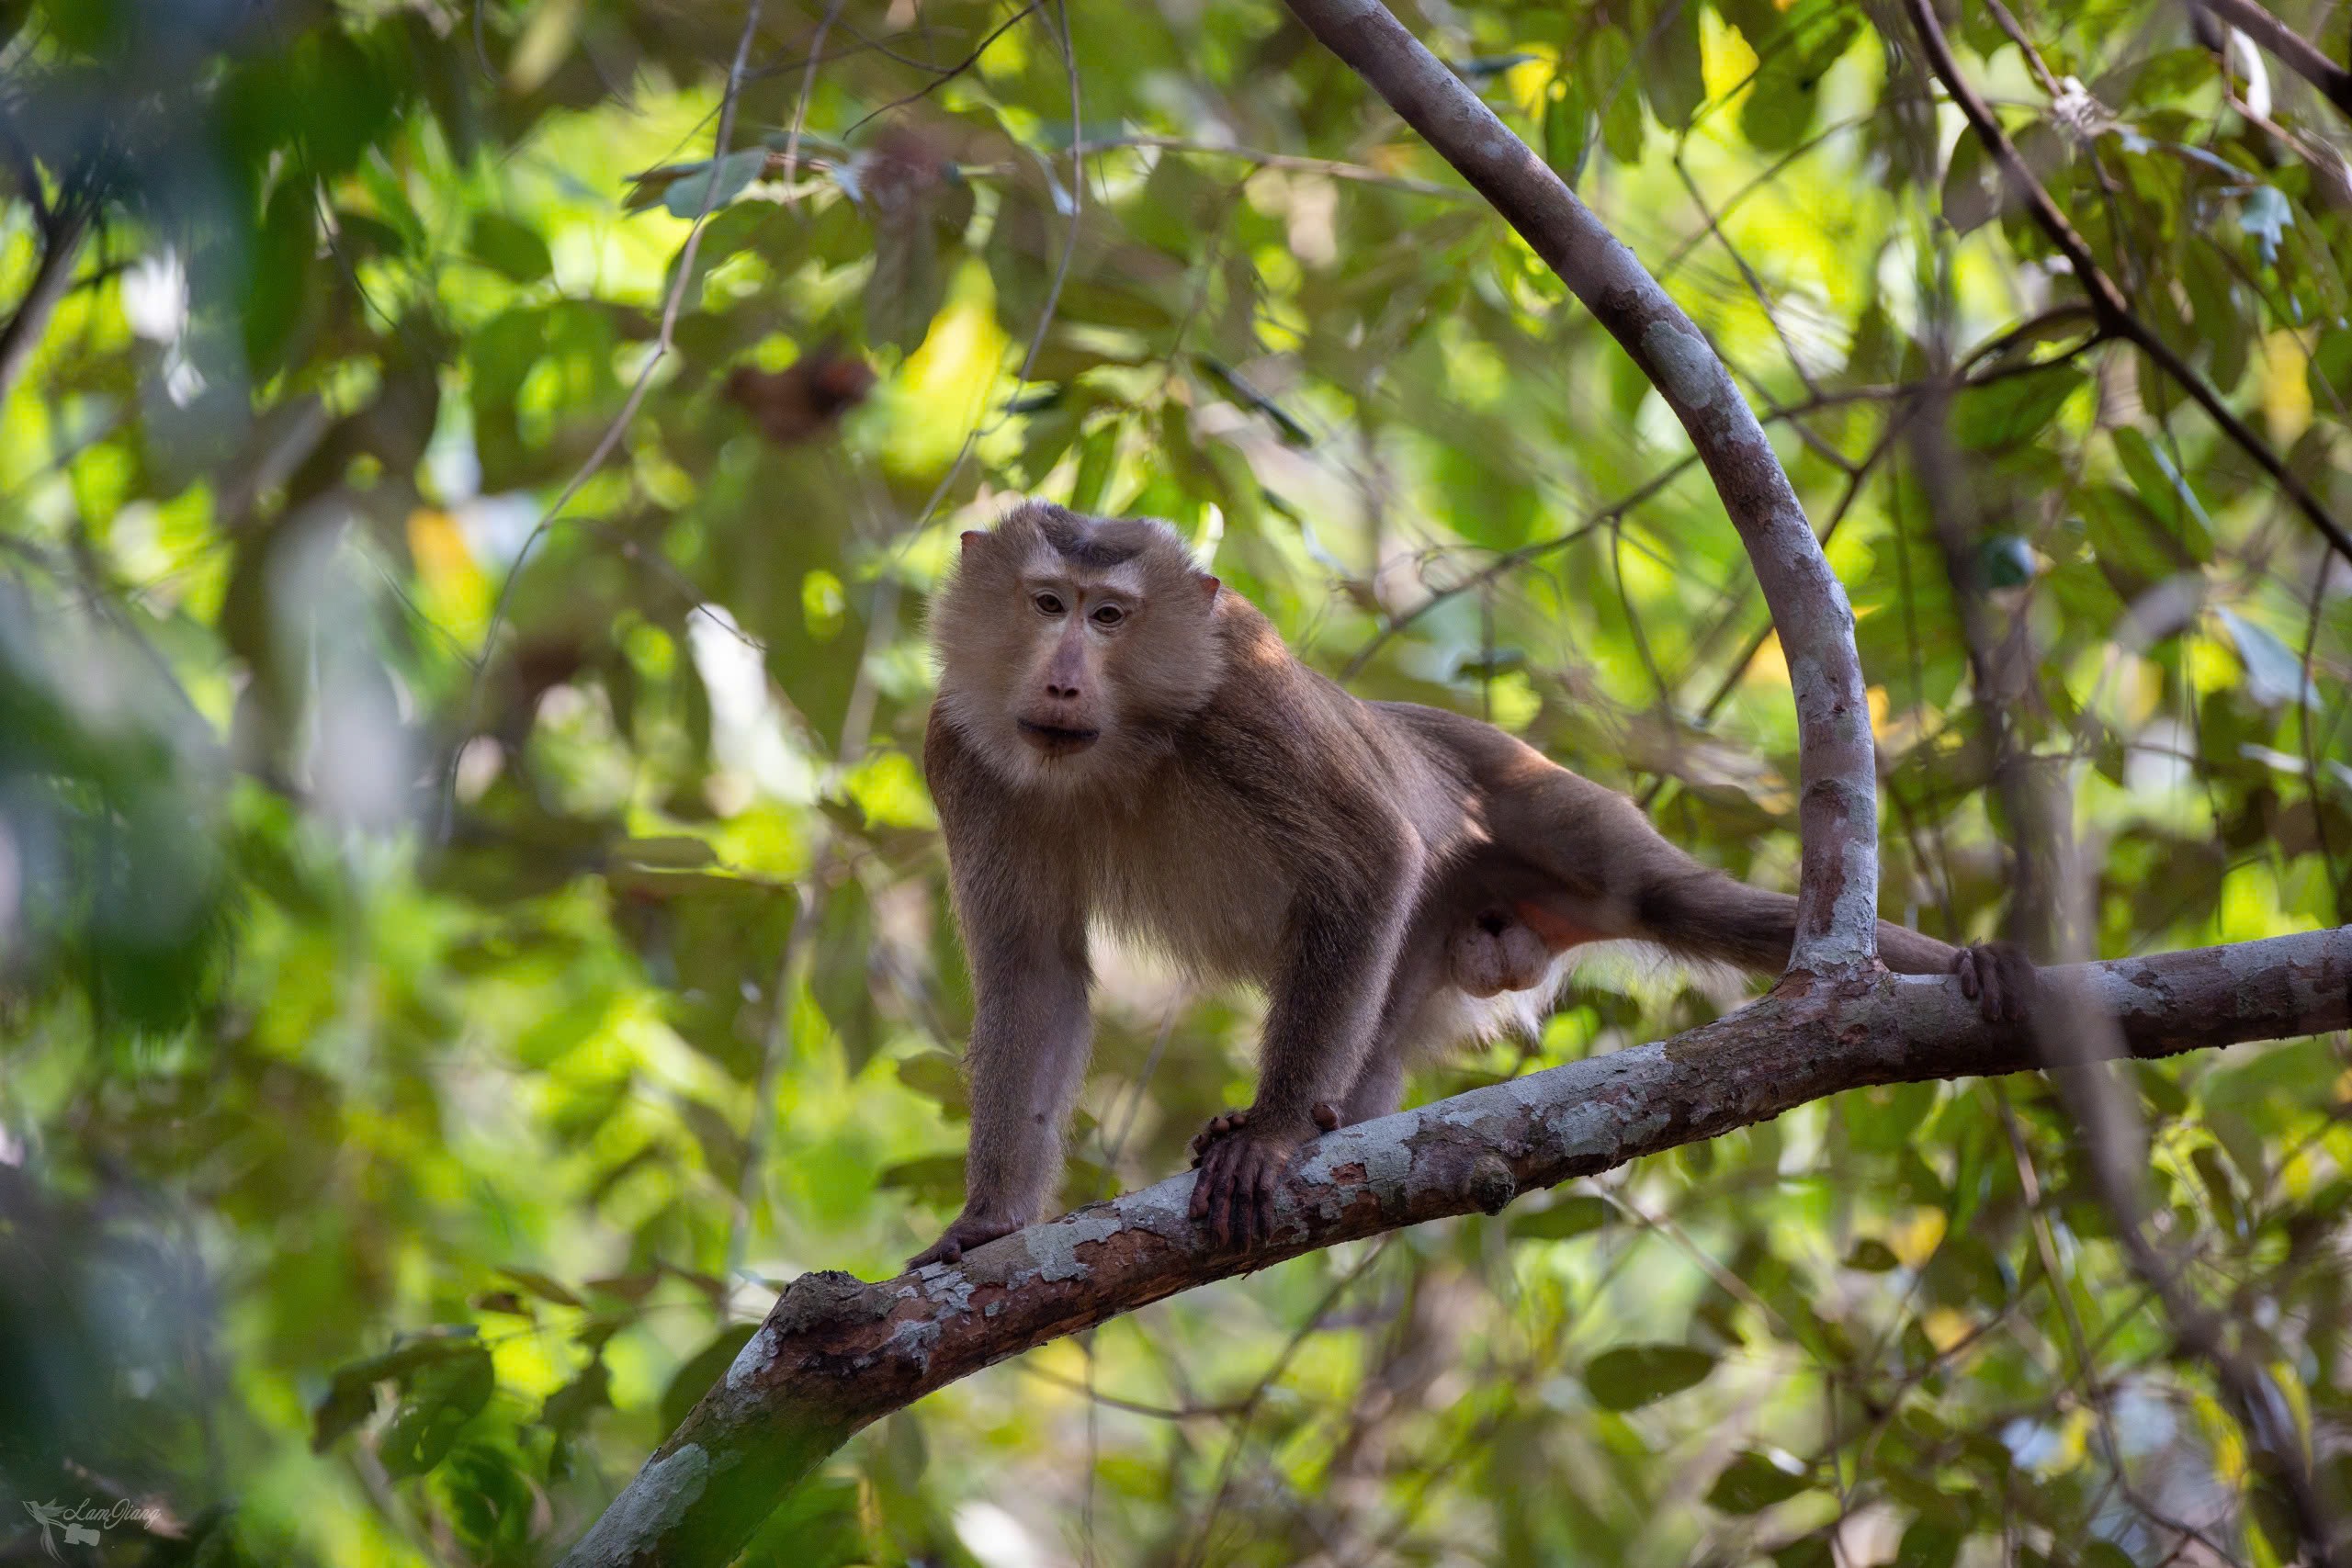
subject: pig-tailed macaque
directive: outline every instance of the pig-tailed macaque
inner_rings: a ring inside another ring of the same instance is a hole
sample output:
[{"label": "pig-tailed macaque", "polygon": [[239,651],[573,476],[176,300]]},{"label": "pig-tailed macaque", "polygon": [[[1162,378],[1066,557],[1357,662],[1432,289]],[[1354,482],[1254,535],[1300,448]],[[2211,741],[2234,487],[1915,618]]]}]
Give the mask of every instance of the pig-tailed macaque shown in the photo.
[{"label": "pig-tailed macaque", "polygon": [[[978,1005],[967,1056],[972,1112],[965,1210],[915,1264],[944,1260],[1034,1221],[1059,1179],[1061,1138],[1091,1052],[1089,928],[1114,932],[1163,952],[1202,977],[1260,982],[1269,997],[1254,1103],[1216,1119],[1195,1143],[1200,1173],[1189,1211],[1220,1246],[1248,1246],[1271,1232],[1275,1183],[1296,1150],[1318,1130],[1393,1112],[1412,1060],[1541,1016],[1578,944],[1632,937],[1682,955],[1778,974],[1792,953],[1796,902],[1703,866],[1664,840],[1630,800],[1558,766],[1490,724],[1419,705],[1361,701],[1298,662],[1261,612],[1194,566],[1178,535],[1157,520],[1097,520],[1031,502],[989,531],[964,534],[961,566],[935,605],[930,627],[941,677],[923,757],[944,829]],[[1883,920],[1878,951],[1897,972],[1955,975],[1989,1018],[2022,1017],[2032,969],[2007,946],[1961,949]]]}]

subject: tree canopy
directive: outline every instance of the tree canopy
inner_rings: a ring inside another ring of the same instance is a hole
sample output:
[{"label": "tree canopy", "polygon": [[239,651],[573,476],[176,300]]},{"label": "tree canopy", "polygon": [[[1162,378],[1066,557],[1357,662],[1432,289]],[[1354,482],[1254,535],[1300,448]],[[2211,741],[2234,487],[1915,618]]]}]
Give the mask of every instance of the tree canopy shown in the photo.
[{"label": "tree canopy", "polygon": [[[1478,713],[1638,800],[1694,854],[1766,886],[1795,886],[1798,718],[1752,566],[1668,400],[1498,212],[1281,6],[530,0],[17,0],[0,19],[0,1497],[136,1510],[97,1531],[108,1562],[526,1563],[558,1556],[735,1359],[786,1280],[820,1268],[888,1277],[960,1196],[967,983],[918,752],[930,687],[921,615],[957,537],[1021,494],[1169,520],[1313,662],[1359,692]],[[1606,6],[1438,5],[1398,14],[1666,285],[1754,406],[1852,604],[1878,761],[1882,914],[1956,941],[2014,933],[2047,957],[2120,957],[2335,926],[2352,836],[2347,527],[2352,524],[2346,16],[2323,6],[1639,0]],[[2352,1518],[2345,1281],[2352,1067],[2341,1032],[2114,1068],[2151,1223],[2125,1225],[2062,1084],[1995,1077],[1863,1088],[1510,1205],[1317,1251],[1046,1346],[885,1418],[782,1500],[743,1560],[785,1562],[2282,1562],[2299,1555],[2299,1506]],[[1207,1115],[1248,1097],[1258,1004],[1128,956],[1102,965],[1097,1047],[1062,1196],[1080,1204],[1170,1175]],[[1421,1074],[1417,1102],[1678,1033],[1736,1008],[1749,987],[1615,954],[1591,963],[1546,1029]],[[2280,1446],[2296,1447],[2316,1498],[2288,1495]],[[2233,1367],[2277,1405],[2251,1425]]]}]

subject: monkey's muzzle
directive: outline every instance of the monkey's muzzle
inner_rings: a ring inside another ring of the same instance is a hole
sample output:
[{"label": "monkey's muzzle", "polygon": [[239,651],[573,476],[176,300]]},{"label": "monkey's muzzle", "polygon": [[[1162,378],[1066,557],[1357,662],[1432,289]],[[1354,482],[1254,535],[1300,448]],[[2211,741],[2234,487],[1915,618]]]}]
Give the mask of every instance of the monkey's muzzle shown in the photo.
[{"label": "monkey's muzzle", "polygon": [[1100,737],[1099,729],[1065,728],[1023,719],[1017,721],[1019,729],[1024,740],[1047,757],[1063,757],[1075,755],[1090,748]]}]

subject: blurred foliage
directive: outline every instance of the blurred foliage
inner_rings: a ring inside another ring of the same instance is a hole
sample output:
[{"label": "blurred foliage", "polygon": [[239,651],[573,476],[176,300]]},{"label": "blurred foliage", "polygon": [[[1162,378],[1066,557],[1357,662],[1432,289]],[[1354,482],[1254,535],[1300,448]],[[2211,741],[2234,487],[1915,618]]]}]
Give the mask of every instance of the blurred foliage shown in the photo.
[{"label": "blurred foliage", "polygon": [[[138,1505],[94,1550],[118,1562],[533,1563],[572,1540],[738,1346],[780,1280],[814,1266],[886,1274],[954,1212],[965,1111],[955,1060],[969,1012],[921,770],[922,609],[956,536],[1018,492],[1170,518],[1313,659],[1360,691],[1481,712],[1647,803],[1673,837],[1739,874],[1785,886],[1794,868],[1792,704],[1739,545],[1663,403],[1522,244],[1274,5],[768,4],[749,40],[725,156],[711,156],[742,8],[652,0],[21,0],[1,6],[0,538],[0,1501]],[[746,1561],[782,1563],[2277,1562],[2291,1553],[2263,1468],[2128,1269],[2050,1092],[2024,1078],[1863,1091],[1555,1194],[1216,1285],[978,1377],[867,1432],[782,1506]],[[2173,384],[2090,329],[2062,267],[1925,83],[1898,8],[1825,0],[1659,0],[1551,8],[1474,1],[1404,14],[1669,284],[1751,392],[1853,598],[1884,764],[1885,912],[1958,939],[2015,920],[2002,767],[2041,770],[2071,799],[2099,953],[2244,939],[2334,922],[2352,831],[2346,570]],[[2337,510],[2352,516],[2346,125],[2275,65],[2201,47],[2166,0],[2015,6],[1967,1],[1951,22],[1966,68],[2139,310]],[[2331,1038],[2132,1069],[2164,1244],[2281,1393],[2335,1505],[2349,1511],[2345,1042]],[[1078,1201],[1169,1174],[1203,1116],[1247,1093],[1256,1003],[1114,962],[1065,1195]],[[1423,1096],[1675,1031],[1736,1001],[1720,980],[1596,962],[1546,1032],[1428,1074]],[[1953,575],[1982,586],[1991,641],[1972,668]],[[2281,0],[2286,17],[2345,57],[2345,13]],[[1938,474],[1908,426],[1931,420],[1959,456]]]}]

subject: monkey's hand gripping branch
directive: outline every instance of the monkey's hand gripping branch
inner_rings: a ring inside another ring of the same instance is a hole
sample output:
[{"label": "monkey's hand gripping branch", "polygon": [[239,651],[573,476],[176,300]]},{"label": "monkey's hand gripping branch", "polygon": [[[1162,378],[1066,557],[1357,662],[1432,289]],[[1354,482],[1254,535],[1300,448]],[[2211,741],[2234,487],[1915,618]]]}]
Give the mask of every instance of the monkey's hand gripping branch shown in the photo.
[{"label": "monkey's hand gripping branch", "polygon": [[[1949,977],[1879,976],[1834,983],[1794,976],[1760,1002],[1674,1039],[1576,1063],[1329,1134],[1310,1144],[1273,1191],[1271,1239],[1246,1253],[1217,1248],[1186,1213],[1193,1179],[1186,1175],[976,1247],[958,1267],[934,1265],[877,1284],[827,1271],[795,1280],[739,1358],[564,1562],[571,1568],[725,1563],[786,1491],[861,1427],[978,1369],[1174,1293],[1317,1248],[1443,1216],[1499,1209],[1518,1193],[1611,1168],[1642,1156],[1761,1122],[1808,1100],[1858,1086],[2023,1071],[2038,1061],[2027,1031],[1990,1023]],[[2067,988],[2116,1018],[2123,1045],[2135,1058],[2340,1028],[2352,1021],[2352,927],[2334,931],[2041,972],[2044,987]]]}]

